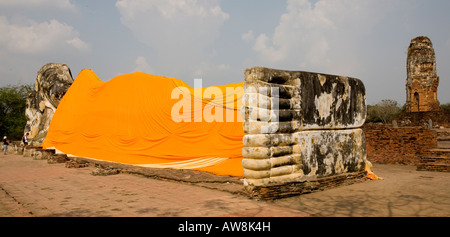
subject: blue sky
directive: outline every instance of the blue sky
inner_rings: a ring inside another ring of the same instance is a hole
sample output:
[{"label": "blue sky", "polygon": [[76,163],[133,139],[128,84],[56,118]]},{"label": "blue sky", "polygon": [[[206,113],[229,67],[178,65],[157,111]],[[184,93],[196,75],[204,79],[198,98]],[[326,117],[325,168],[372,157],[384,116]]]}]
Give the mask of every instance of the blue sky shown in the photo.
[{"label": "blue sky", "polygon": [[417,36],[426,35],[432,40],[437,57],[437,72],[440,79],[438,94],[441,103],[450,103],[450,16],[450,0],[297,0],[172,0],[69,0],[0,0],[0,85],[34,83],[37,71],[48,62],[67,63],[75,78],[84,67],[91,69],[105,82],[116,76],[138,71],[181,79],[193,87],[194,78],[203,78],[203,86],[219,85],[242,82],[244,68],[262,66],[280,69],[309,71],[355,77],[361,79],[366,87],[368,104],[374,104],[383,99],[394,99],[401,105],[405,104],[406,62],[406,53],[411,39]]}]

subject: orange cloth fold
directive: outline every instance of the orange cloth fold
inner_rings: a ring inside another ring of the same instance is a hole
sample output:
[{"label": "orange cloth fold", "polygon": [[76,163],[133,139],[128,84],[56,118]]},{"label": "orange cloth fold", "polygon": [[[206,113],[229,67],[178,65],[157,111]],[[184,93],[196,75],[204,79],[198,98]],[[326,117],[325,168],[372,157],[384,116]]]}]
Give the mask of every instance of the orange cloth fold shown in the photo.
[{"label": "orange cloth fold", "polygon": [[45,140],[42,145],[45,149],[53,147],[67,154],[107,161],[151,167],[162,168],[195,169],[220,175],[243,176],[242,159],[241,153],[243,146],[242,139],[244,135],[239,110],[244,92],[243,83],[201,88],[192,88],[180,80],[173,78],[151,75],[139,72],[117,76],[107,82],[102,82],[92,70],[84,69],[79,74],[61,101],[53,117]]},{"label": "orange cloth fold", "polygon": [[367,173],[366,177],[369,179],[374,180],[381,180],[384,178],[379,177],[373,172],[371,168],[372,166],[370,162],[366,162],[365,166],[365,170]]}]

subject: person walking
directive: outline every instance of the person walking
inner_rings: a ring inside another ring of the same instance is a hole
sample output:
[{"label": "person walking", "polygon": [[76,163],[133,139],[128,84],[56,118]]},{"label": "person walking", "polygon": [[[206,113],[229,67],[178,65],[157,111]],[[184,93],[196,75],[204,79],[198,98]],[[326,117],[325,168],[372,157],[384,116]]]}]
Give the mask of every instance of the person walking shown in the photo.
[{"label": "person walking", "polygon": [[8,145],[9,145],[8,141],[7,136],[4,136],[3,139],[3,150],[5,156],[6,154]]},{"label": "person walking", "polygon": [[29,132],[25,132],[27,133],[23,136],[22,141],[24,145],[23,146],[22,151],[23,153],[25,149],[28,144],[28,138]]},{"label": "person walking", "polygon": [[24,144],[24,146],[27,146],[28,144],[28,138],[29,132],[28,132],[23,136],[22,140]]}]

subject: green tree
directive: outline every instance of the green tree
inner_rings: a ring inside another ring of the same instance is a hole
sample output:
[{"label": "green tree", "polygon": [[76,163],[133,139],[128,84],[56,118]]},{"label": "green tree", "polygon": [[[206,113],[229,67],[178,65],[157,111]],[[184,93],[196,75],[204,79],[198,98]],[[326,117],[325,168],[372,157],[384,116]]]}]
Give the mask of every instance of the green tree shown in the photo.
[{"label": "green tree", "polygon": [[403,107],[400,107],[396,101],[392,100],[385,99],[375,105],[368,105],[367,108],[367,117],[366,121],[369,122],[380,122],[387,123],[389,122],[400,114],[404,109]]},{"label": "green tree", "polygon": [[26,100],[29,94],[33,89],[33,85],[8,85],[0,88],[0,136],[8,136],[9,140],[20,140],[23,135],[24,128],[26,124],[25,110],[26,108]]},{"label": "green tree", "polygon": [[445,111],[450,111],[450,103],[445,103],[447,104],[441,104],[441,108]]}]

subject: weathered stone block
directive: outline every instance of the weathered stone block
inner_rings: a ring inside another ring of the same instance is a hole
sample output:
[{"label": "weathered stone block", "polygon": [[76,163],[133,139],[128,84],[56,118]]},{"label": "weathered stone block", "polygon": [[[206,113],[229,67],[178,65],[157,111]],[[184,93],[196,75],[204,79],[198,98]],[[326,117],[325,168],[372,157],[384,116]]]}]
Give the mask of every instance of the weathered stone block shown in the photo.
[{"label": "weathered stone block", "polygon": [[245,147],[260,147],[277,146],[293,145],[292,137],[290,134],[245,134],[243,138],[243,142]]},{"label": "weathered stone block", "polygon": [[272,109],[272,105],[276,106],[280,109],[299,109],[294,105],[299,105],[298,101],[297,100],[296,102],[294,98],[288,99],[278,98],[274,98],[264,95],[257,93],[248,93],[243,95],[243,105],[247,107],[256,107],[261,108]]},{"label": "weathered stone block", "polygon": [[[242,153],[244,158],[242,163],[244,168],[245,184],[249,190],[258,190],[265,193],[270,193],[270,188],[279,185],[289,185],[289,183],[308,182],[325,177],[332,177],[349,173],[357,173],[364,172],[366,160],[366,152],[364,134],[360,127],[364,124],[366,116],[365,88],[362,82],[358,79],[346,77],[296,71],[285,71],[256,67],[245,70],[245,93],[241,110],[241,115],[244,119],[243,128],[246,134],[243,139],[244,147]],[[302,185],[298,186],[305,188],[311,185]],[[261,190],[254,187],[268,187]],[[293,189],[288,191],[293,194]],[[278,190],[289,190],[284,188]],[[256,194],[260,196],[265,194]]]},{"label": "weathered stone block", "polygon": [[[261,104],[260,108],[269,109],[273,107],[273,100],[268,104],[269,97],[277,99],[284,102],[277,105],[277,109],[284,109],[288,108],[297,110],[300,117],[299,121],[303,129],[330,129],[357,128],[362,126],[366,118],[366,97],[364,84],[360,80],[355,78],[331,75],[298,71],[290,71],[278,70],[260,67],[256,67],[245,70],[245,94],[243,102],[244,106],[253,106]],[[271,82],[283,82],[286,83],[282,85]],[[257,96],[252,95],[256,93],[261,94]],[[250,97],[254,98],[250,103]],[[289,108],[287,105],[289,100]]]},{"label": "weathered stone block", "polygon": [[243,122],[243,129],[245,133],[250,134],[263,134],[284,133],[291,133],[299,130],[300,128],[299,121],[293,120],[294,121],[274,122],[254,121],[250,121],[248,120]]},{"label": "weathered stone block", "polygon": [[[289,146],[255,147],[245,147],[243,153],[244,157],[243,161],[244,173],[245,177],[250,179],[246,183],[253,185],[256,178],[267,178],[266,183],[285,182],[297,181],[354,172],[363,171],[366,163],[366,154],[364,132],[360,129],[349,129],[347,130],[318,130],[304,131],[291,134],[293,145]],[[279,177],[273,179],[274,176],[280,176],[283,175],[290,175],[285,177]],[[300,175],[292,176],[293,173],[297,173]],[[250,176],[245,176],[245,174],[250,174]]]},{"label": "weathered stone block", "polygon": [[300,150],[300,158],[303,165],[303,172],[305,176],[316,177],[323,177],[351,172],[355,172],[364,170],[366,159],[366,154],[364,132],[360,129],[351,129],[347,130],[330,130],[306,131],[293,134],[295,142],[299,144]]},{"label": "weathered stone block", "polygon": [[47,160],[47,163],[50,164],[64,163],[68,160],[67,155],[63,154],[55,154],[51,155]]}]

